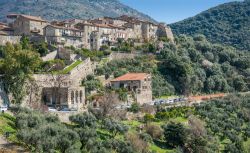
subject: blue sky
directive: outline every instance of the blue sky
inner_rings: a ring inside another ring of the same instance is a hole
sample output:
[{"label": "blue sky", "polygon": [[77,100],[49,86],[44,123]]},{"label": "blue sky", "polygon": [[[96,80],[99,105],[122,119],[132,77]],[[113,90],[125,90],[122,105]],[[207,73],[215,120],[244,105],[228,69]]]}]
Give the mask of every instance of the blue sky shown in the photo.
[{"label": "blue sky", "polygon": [[169,23],[173,23],[184,19],[195,15],[210,8],[227,2],[235,1],[237,0],[120,0],[120,1],[129,6],[149,15],[158,21]]}]

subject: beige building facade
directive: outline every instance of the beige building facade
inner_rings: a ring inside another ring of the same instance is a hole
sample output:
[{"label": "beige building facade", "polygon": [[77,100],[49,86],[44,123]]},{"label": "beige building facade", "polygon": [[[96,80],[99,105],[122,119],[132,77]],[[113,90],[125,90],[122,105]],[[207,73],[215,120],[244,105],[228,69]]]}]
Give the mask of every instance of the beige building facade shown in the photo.
[{"label": "beige building facade", "polygon": [[43,35],[43,28],[48,25],[48,22],[40,17],[32,16],[28,15],[16,14],[11,14],[7,16],[7,17],[14,20],[14,22],[9,24],[11,25],[11,26],[14,30],[14,35],[24,35],[28,36],[37,35]]},{"label": "beige building facade", "polygon": [[48,43],[53,44],[65,46],[73,46],[77,48],[81,48],[84,46],[83,41],[83,31],[80,30],[75,28],[67,27],[58,26],[52,25],[47,25],[44,29],[44,35]]},{"label": "beige building facade", "polygon": [[135,98],[136,102],[142,105],[142,104],[149,103],[152,101],[152,94],[151,79],[152,79],[150,74],[142,73],[128,73],[111,81],[111,87],[115,89],[124,88],[125,88],[130,92],[135,95]]},{"label": "beige building facade", "polygon": [[117,43],[119,39],[127,40],[132,39],[140,43],[151,41],[155,41],[162,37],[166,37],[173,42],[174,38],[171,29],[167,25],[163,24],[157,24],[152,22],[140,20],[136,18],[124,15],[120,17],[115,18],[105,17],[96,19],[88,20],[84,20],[74,19],[62,21],[53,21],[49,23],[45,20],[39,17],[32,16],[19,14],[11,14],[6,17],[12,20],[9,25],[13,30],[13,35],[41,36],[41,40],[60,46],[73,46],[76,48],[84,48],[92,50],[99,50],[102,45],[106,45],[111,46]]}]

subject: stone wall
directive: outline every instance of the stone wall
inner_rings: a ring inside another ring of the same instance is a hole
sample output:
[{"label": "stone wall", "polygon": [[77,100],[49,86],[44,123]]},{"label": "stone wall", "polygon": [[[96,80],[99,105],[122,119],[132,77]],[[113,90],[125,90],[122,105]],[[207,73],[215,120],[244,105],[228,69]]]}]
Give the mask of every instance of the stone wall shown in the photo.
[{"label": "stone wall", "polygon": [[113,60],[128,59],[132,59],[141,55],[140,53],[126,53],[112,52],[109,56],[108,58],[110,61]]},{"label": "stone wall", "polygon": [[91,58],[88,58],[86,59],[80,64],[76,67],[69,73],[71,80],[74,80],[74,83],[77,84],[81,83],[82,80],[88,76],[86,75],[94,74],[94,71],[96,67],[96,63],[93,62],[89,59]]},{"label": "stone wall", "polygon": [[44,36],[30,36],[29,38],[31,42],[39,43],[47,41],[46,40]]},{"label": "stone wall", "polygon": [[158,32],[158,37],[167,37],[170,41],[174,43],[174,36],[172,32],[171,28],[165,25],[159,25],[158,30],[157,34]]},{"label": "stone wall", "polygon": [[54,51],[50,53],[43,57],[42,58],[43,62],[44,61],[54,60],[57,56],[57,51]]},{"label": "stone wall", "polygon": [[6,45],[7,42],[10,42],[12,44],[16,44],[20,42],[21,36],[0,36],[0,45]]}]

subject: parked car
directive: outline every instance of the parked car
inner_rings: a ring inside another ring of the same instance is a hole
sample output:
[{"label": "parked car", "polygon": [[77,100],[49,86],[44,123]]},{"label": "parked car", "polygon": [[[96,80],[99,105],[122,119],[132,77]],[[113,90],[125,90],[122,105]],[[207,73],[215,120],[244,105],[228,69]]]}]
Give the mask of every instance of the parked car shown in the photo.
[{"label": "parked car", "polygon": [[160,105],[160,102],[154,102],[154,105]]},{"label": "parked car", "polygon": [[173,99],[174,103],[179,102],[179,99],[174,99],[174,101]]},{"label": "parked car", "polygon": [[160,100],[159,103],[162,104],[166,102],[164,100]]},{"label": "parked car", "polygon": [[169,103],[173,103],[175,101],[173,99],[169,99],[168,102]]},{"label": "parked car", "polygon": [[0,109],[1,112],[6,111],[8,110],[8,106],[4,105],[2,105],[1,104]]},{"label": "parked car", "polygon": [[77,109],[75,108],[71,108],[70,111],[77,111]]},{"label": "parked car", "polygon": [[52,112],[56,112],[58,110],[56,108],[52,107],[48,107],[48,111]]},{"label": "parked car", "polygon": [[63,108],[59,111],[66,112],[72,111],[68,108]]}]

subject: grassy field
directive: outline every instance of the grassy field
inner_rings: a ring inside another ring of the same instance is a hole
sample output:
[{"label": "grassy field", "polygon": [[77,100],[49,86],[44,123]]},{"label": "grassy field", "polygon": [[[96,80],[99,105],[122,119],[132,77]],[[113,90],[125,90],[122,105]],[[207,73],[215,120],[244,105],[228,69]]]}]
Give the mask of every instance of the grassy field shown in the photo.
[{"label": "grassy field", "polygon": [[7,131],[8,132],[10,133],[10,137],[8,139],[12,142],[18,142],[17,137],[16,139],[16,134],[15,119],[14,117],[6,113],[2,114],[1,112],[0,117],[0,135],[5,135]]},{"label": "grassy field", "polygon": [[83,62],[80,60],[78,60],[76,61],[64,69],[60,71],[53,72],[53,74],[67,74],[76,67]]},{"label": "grassy field", "polygon": [[[154,151],[158,153],[170,153],[174,152],[174,151],[168,148],[165,148],[164,142],[153,142],[149,144],[149,147],[151,151]],[[124,124],[130,127],[129,132],[136,133],[138,133],[138,130],[140,126],[146,124],[144,123],[136,120],[133,120],[129,121],[125,121],[121,122],[124,123]],[[178,117],[167,121],[153,122],[151,122],[152,124],[160,126],[164,125],[171,121],[177,122],[185,124],[187,123],[187,119],[182,117]]]},{"label": "grassy field", "polygon": [[243,143],[244,149],[248,151],[247,153],[250,153],[250,139],[249,137],[247,141]]}]

